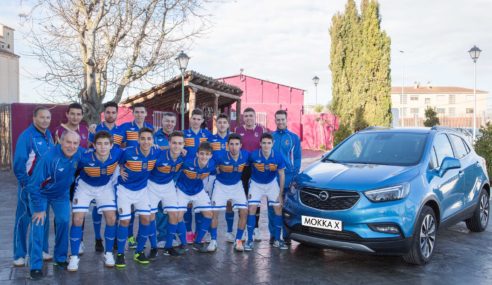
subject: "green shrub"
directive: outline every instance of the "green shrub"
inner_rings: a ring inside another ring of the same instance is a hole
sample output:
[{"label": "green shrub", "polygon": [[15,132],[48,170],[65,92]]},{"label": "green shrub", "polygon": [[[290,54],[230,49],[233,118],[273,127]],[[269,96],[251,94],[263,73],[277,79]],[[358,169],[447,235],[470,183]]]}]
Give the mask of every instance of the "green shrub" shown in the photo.
[{"label": "green shrub", "polygon": [[492,175],[492,126],[490,123],[488,123],[480,128],[481,135],[477,140],[475,144],[475,151],[486,160],[487,164],[487,169],[489,176]]}]

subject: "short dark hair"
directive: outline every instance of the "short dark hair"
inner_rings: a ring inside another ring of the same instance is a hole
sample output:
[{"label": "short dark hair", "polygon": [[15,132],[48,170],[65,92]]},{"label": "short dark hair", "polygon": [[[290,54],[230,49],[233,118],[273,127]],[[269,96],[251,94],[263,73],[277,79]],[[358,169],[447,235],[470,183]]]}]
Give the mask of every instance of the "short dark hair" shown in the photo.
[{"label": "short dark hair", "polygon": [[118,111],[118,105],[117,103],[113,101],[109,101],[109,102],[104,103],[103,107],[105,111],[108,107],[112,107],[116,108],[116,111]]},{"label": "short dark hair", "polygon": [[144,127],[140,129],[138,133],[139,134],[139,138],[141,134],[147,132],[147,133],[151,133],[153,136],[153,130],[149,128],[145,127]]},{"label": "short dark hair", "polygon": [[50,111],[50,109],[48,107],[39,105],[37,106],[36,106],[33,112],[33,117],[36,117],[39,111],[45,110]]},{"label": "short dark hair", "polygon": [[97,140],[101,139],[105,139],[105,138],[109,139],[110,143],[113,144],[113,138],[111,134],[108,131],[102,130],[98,132],[97,132],[94,137],[94,145],[96,144]]},{"label": "short dark hair", "polygon": [[251,107],[246,108],[243,112],[243,113],[250,112],[256,113],[254,109]]},{"label": "short dark hair", "polygon": [[199,144],[198,152],[202,151],[206,151],[212,153],[213,150],[211,144],[208,142],[203,142]]},{"label": "short dark hair", "polygon": [[229,123],[229,118],[227,114],[223,113],[222,113],[218,115],[217,120],[218,121],[220,119],[226,119]]},{"label": "short dark hair", "polygon": [[83,115],[84,111],[82,105],[79,103],[74,102],[76,103],[71,103],[68,107],[66,112],[67,114],[69,113],[71,109],[80,109],[82,112]]},{"label": "short dark hair", "polygon": [[202,116],[203,119],[204,115],[204,114],[202,110],[198,108],[197,108],[193,110],[191,114],[192,116],[194,115],[198,115]]},{"label": "short dark hair", "polygon": [[142,103],[138,103],[134,104],[131,108],[133,112],[136,108],[142,107],[146,109],[145,105]]},{"label": "short dark hair", "polygon": [[260,142],[264,140],[262,139],[269,139],[273,141],[273,137],[272,134],[268,133],[263,133],[261,137]]},{"label": "short dark hair", "polygon": [[183,137],[184,139],[184,135],[183,132],[179,131],[174,131],[169,135],[168,139],[169,141],[174,137]]},{"label": "short dark hair", "polygon": [[287,111],[281,109],[277,111],[276,110],[275,116],[280,115],[285,115],[287,118]]},{"label": "short dark hair", "polygon": [[232,140],[239,140],[241,144],[242,140],[242,138],[239,134],[235,133],[231,133],[231,135],[230,133],[227,141],[228,143]]},{"label": "short dark hair", "polygon": [[165,112],[164,111],[163,116],[168,116],[177,118],[177,117],[176,113],[172,112]]}]

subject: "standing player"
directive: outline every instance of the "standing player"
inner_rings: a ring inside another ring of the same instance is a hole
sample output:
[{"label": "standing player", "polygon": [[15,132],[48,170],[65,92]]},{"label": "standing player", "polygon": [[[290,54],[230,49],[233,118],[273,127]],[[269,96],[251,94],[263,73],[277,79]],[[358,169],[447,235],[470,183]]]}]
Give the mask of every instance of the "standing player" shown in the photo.
[{"label": "standing player", "polygon": [[156,163],[160,150],[153,147],[153,130],[144,127],[139,130],[138,137],[139,146],[126,148],[122,155],[120,162],[121,174],[118,178],[118,184],[115,186],[116,190],[117,204],[119,216],[119,224],[117,236],[118,244],[118,252],[116,260],[116,268],[122,268],[126,267],[124,254],[125,246],[128,235],[128,229],[132,212],[132,205],[135,209],[135,214],[139,215],[140,221],[137,239],[136,251],[133,259],[138,263],[148,265],[149,261],[143,250],[150,231],[150,205],[147,188],[147,180]]},{"label": "standing player", "polygon": [[245,251],[251,251],[253,248],[253,230],[256,220],[255,214],[256,208],[260,205],[262,196],[266,196],[268,203],[274,207],[275,215],[274,221],[275,229],[274,235],[275,239],[273,246],[282,249],[288,248],[280,238],[280,234],[282,225],[282,213],[283,193],[285,178],[284,170],[285,166],[283,159],[280,154],[273,149],[273,139],[272,135],[268,133],[264,133],[261,138],[261,149],[251,152],[249,161],[252,166],[252,172],[250,184],[250,192],[248,197],[249,213],[247,222],[248,230],[248,240],[245,246]]},{"label": "standing player", "polygon": [[[251,153],[256,150],[260,148],[260,139],[264,132],[265,132],[263,127],[256,124],[256,114],[254,108],[246,108],[243,113],[243,117],[244,125],[237,127],[235,132],[242,136],[242,149],[243,149]],[[243,186],[246,194],[247,196],[249,192],[249,183],[251,176],[252,166],[247,166],[244,171],[242,177]],[[258,227],[259,227],[260,207],[257,207],[256,220],[254,231],[254,241],[261,241],[260,233]]]},{"label": "standing player", "polygon": [[83,108],[81,104],[77,103],[73,103],[68,106],[66,113],[67,123],[60,124],[55,131],[55,143],[59,143],[61,135],[66,131],[73,131],[79,134],[80,138],[80,147],[87,149],[88,145],[89,131],[86,125],[81,124],[83,117]]},{"label": "standing player", "polygon": [[112,176],[116,169],[122,152],[119,148],[113,148],[112,135],[106,131],[99,131],[94,138],[94,144],[95,150],[88,150],[82,156],[79,164],[80,174],[77,180],[72,206],[73,215],[70,236],[71,254],[70,261],[67,267],[68,271],[77,271],[79,263],[79,249],[82,236],[82,223],[92,200],[95,198],[97,211],[104,213],[106,223],[105,234],[106,249],[105,258],[105,265],[108,267],[114,267],[115,263],[112,251],[114,243],[115,237],[116,206],[112,180]]},{"label": "standing player", "polygon": [[[26,265],[27,245],[26,239],[29,226],[31,222],[31,212],[29,209],[29,203],[28,194],[25,189],[33,172],[35,165],[48,150],[53,147],[53,140],[48,129],[51,121],[51,114],[48,108],[41,106],[34,108],[33,117],[33,122],[27,129],[22,132],[17,141],[14,155],[13,168],[14,173],[18,181],[18,197],[14,229],[14,238],[13,242],[14,248],[14,266],[22,266]],[[49,219],[46,219],[45,232],[43,248],[43,260],[49,260],[53,257],[48,254],[48,247],[49,227],[48,223]]]},{"label": "standing player", "polygon": [[68,250],[68,238],[70,211],[69,188],[73,181],[80,157],[79,145],[80,139],[79,135],[72,131],[65,131],[60,138],[60,144],[50,150],[49,152],[42,156],[39,162],[36,166],[27,186],[27,191],[29,195],[30,208],[32,212],[32,224],[31,231],[32,243],[30,253],[30,275],[32,279],[38,279],[42,277],[42,248],[44,240],[44,223],[46,219],[46,213],[49,206],[54,210],[56,231],[54,257],[55,265],[64,268],[69,264],[66,261]]},{"label": "standing player", "polygon": [[[285,194],[294,176],[298,174],[301,166],[302,152],[300,142],[300,138],[294,133],[287,129],[287,112],[284,110],[278,110],[275,114],[275,119],[277,130],[272,133],[274,141],[273,149],[281,155],[285,163],[285,181],[283,194]],[[275,216],[273,209],[270,206],[268,215],[269,219],[269,227],[270,233],[274,233],[273,220]],[[286,229],[282,224],[284,242],[289,246],[291,242],[290,239],[286,238]],[[272,234],[270,237],[270,243],[273,244],[274,238]]]},{"label": "standing player", "polygon": [[[217,248],[217,243],[218,211],[225,208],[231,203],[234,209],[239,209],[239,219],[234,249],[238,251],[243,251],[244,247],[242,241],[242,236],[245,228],[248,211],[246,195],[245,195],[241,179],[242,173],[248,163],[249,153],[241,149],[241,136],[233,133],[228,136],[228,151],[224,152],[215,159],[217,164],[217,176],[214,187],[212,198],[212,204],[214,207],[214,214],[210,232],[212,239],[208,247],[208,251],[215,251]],[[229,224],[228,227],[228,233],[233,234],[229,232]],[[230,230],[232,233],[232,225]]]}]

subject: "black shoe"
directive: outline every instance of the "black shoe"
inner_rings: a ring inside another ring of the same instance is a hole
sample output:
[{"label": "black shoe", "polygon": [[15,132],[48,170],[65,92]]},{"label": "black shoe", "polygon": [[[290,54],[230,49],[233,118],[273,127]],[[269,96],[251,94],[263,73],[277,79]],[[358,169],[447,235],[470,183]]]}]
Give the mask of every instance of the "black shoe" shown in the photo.
[{"label": "black shoe", "polygon": [[272,236],[270,236],[270,240],[269,241],[270,245],[274,245],[273,244],[275,240],[276,239]]},{"label": "black shoe", "polygon": [[147,257],[143,251],[137,253],[135,253],[133,259],[136,262],[140,264],[146,265],[150,263],[149,259]]},{"label": "black shoe", "polygon": [[98,252],[104,252],[103,240],[101,239],[96,239],[95,242],[95,251]]},{"label": "black shoe", "polygon": [[116,268],[124,268],[126,267],[125,258],[124,254],[117,254],[116,259],[116,260],[115,264]]},{"label": "black shoe", "polygon": [[56,262],[56,260],[53,264],[53,265],[62,269],[66,269],[68,265],[68,262],[66,261],[60,262]]},{"label": "black shoe", "polygon": [[208,253],[207,244],[205,243],[193,243],[193,249],[201,253]]},{"label": "black shoe", "polygon": [[41,270],[31,270],[30,273],[30,278],[33,280],[38,280],[42,278],[43,276],[43,274]]},{"label": "black shoe", "polygon": [[292,244],[292,240],[289,238],[284,238],[284,243],[287,245],[291,245]]},{"label": "black shoe", "polygon": [[176,249],[171,247],[170,249],[164,249],[164,255],[173,256],[180,256],[184,254],[184,252],[179,249]]},{"label": "black shoe", "polygon": [[158,249],[156,248],[152,248],[149,253],[148,259],[153,260],[155,260],[158,254]]}]

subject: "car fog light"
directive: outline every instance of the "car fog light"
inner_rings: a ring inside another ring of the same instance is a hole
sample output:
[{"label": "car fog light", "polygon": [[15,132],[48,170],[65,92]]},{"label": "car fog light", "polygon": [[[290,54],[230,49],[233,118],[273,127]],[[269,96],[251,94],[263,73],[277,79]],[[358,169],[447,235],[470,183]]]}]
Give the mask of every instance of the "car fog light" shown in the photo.
[{"label": "car fog light", "polygon": [[391,234],[400,234],[400,230],[398,226],[389,224],[370,224],[369,226],[373,231]]}]

